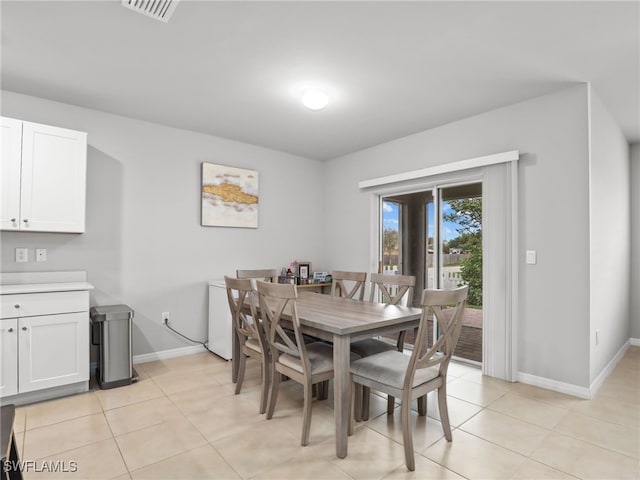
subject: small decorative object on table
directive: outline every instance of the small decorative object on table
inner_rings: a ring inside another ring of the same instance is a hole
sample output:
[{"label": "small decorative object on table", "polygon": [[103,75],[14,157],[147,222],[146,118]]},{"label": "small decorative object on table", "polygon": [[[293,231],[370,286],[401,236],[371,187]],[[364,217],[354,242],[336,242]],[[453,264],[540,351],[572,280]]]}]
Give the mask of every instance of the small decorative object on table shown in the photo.
[{"label": "small decorative object on table", "polygon": [[297,262],[298,268],[298,276],[300,279],[302,284],[302,280],[306,280],[305,284],[306,283],[308,283],[308,279],[310,278],[311,274],[311,262],[305,261],[299,261]]}]

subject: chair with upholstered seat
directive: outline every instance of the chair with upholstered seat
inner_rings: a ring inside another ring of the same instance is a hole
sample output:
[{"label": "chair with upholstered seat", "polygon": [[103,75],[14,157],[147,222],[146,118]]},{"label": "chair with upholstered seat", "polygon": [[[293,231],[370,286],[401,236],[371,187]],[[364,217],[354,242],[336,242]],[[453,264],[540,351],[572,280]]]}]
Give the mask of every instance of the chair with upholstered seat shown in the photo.
[{"label": "chair with upholstered seat", "polygon": [[[393,305],[405,304],[407,307],[412,305],[413,290],[415,285],[415,277],[407,275],[381,274],[372,273],[370,278],[371,286],[369,299],[373,302],[381,300],[385,303]],[[365,357],[387,351],[396,350],[402,352],[404,348],[405,330],[399,333],[395,346],[390,341],[375,339],[367,339],[351,343],[351,351],[361,357]],[[361,391],[356,391],[356,398],[362,397],[362,404],[361,408],[362,420],[368,420],[369,410],[369,389],[365,386]],[[387,412],[392,413],[395,406],[394,396],[388,396],[387,405]],[[356,407],[356,412],[360,413],[360,406]],[[360,419],[358,414],[356,419]]]},{"label": "chair with upholstered seat", "polygon": [[[425,398],[428,392],[438,389],[438,403],[442,427],[447,441],[451,441],[452,437],[447,405],[446,388],[448,367],[460,334],[468,290],[468,285],[454,290],[424,290],[421,301],[422,313],[413,351],[410,357],[396,350],[391,350],[350,362],[351,382],[401,399],[401,421],[406,465],[409,470],[415,470],[415,466],[410,418],[411,400],[418,398]],[[428,346],[428,320],[432,318],[434,328],[434,341],[432,347]]]},{"label": "chair with upholstered seat", "polygon": [[[265,413],[267,404],[270,374],[269,365],[269,351],[268,342],[262,324],[256,312],[256,304],[255,293],[250,279],[236,279],[225,276],[226,291],[232,318],[234,333],[238,337],[240,346],[238,366],[238,375],[234,394],[240,394],[244,378],[247,356],[260,361],[262,383],[261,390],[260,413]],[[248,303],[249,315],[245,309]]]},{"label": "chair with upholstered seat", "polygon": [[367,272],[332,271],[332,277],[331,296],[339,296],[343,298],[355,298],[359,300],[364,300],[365,286]]},{"label": "chair with upholstered seat", "polygon": [[[334,377],[332,345],[323,342],[305,343],[303,337],[297,310],[297,290],[294,284],[274,284],[261,281],[257,281],[260,311],[268,336],[271,354],[271,386],[267,411],[267,420],[272,418],[277,400],[281,374],[303,385],[304,398],[303,411],[303,424],[301,442],[303,446],[308,445],[311,420],[312,386],[329,380]],[[292,326],[294,335],[289,335],[283,326],[283,321]]]}]

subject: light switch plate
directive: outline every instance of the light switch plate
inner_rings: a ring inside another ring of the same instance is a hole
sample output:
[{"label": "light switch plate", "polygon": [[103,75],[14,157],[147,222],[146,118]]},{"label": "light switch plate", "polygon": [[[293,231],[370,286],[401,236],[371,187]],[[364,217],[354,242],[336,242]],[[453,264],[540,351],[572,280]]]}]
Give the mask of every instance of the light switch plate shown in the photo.
[{"label": "light switch plate", "polygon": [[47,260],[47,250],[43,248],[38,248],[35,250],[36,254],[36,261],[39,262],[43,262]]},{"label": "light switch plate", "polygon": [[16,248],[15,251],[15,261],[19,263],[23,263],[28,261],[28,249],[26,248]]},{"label": "light switch plate", "polygon": [[537,252],[534,250],[527,250],[526,253],[526,264],[531,265],[535,265],[537,262]]}]

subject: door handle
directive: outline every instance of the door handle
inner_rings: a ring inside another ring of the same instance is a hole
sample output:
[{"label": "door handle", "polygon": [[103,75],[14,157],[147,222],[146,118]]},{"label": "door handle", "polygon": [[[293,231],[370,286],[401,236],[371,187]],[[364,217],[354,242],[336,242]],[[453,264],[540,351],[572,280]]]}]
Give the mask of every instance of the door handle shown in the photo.
[{"label": "door handle", "polygon": [[9,328],[8,331],[9,333],[13,332],[14,329],[13,328]]},{"label": "door handle", "polygon": [[16,309],[20,308],[20,304],[15,304],[14,307]]},{"label": "door handle", "polygon": [[23,331],[26,331],[27,329],[26,325],[25,327],[24,325],[22,328]]}]

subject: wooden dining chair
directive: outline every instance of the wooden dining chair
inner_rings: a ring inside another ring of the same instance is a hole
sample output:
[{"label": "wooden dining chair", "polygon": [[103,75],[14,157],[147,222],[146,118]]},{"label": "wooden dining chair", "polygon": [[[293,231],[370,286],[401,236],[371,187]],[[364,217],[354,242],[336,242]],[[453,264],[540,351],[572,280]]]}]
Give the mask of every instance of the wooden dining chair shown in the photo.
[{"label": "wooden dining chair", "polygon": [[[398,305],[403,303],[407,306],[412,306],[413,291],[415,284],[415,277],[406,275],[384,274],[372,273],[370,277],[371,286],[369,300],[375,302],[381,300],[383,304]],[[384,340],[374,339],[367,339],[351,343],[351,351],[361,357],[365,357],[387,351],[396,350],[402,352],[404,348],[404,342],[407,331],[403,331],[398,334],[396,345]],[[370,392],[366,386],[356,391],[356,401],[361,398],[363,403],[356,406],[356,420],[369,420],[369,408]],[[395,400],[393,396],[387,396],[387,412],[391,414],[395,406]]]},{"label": "wooden dining chair", "polygon": [[364,299],[365,285],[367,274],[366,272],[333,271],[331,275],[333,279],[331,289],[331,296],[339,296],[343,298],[355,298],[362,301]]},{"label": "wooden dining chair", "polygon": [[276,269],[237,269],[236,272],[236,277],[239,279],[252,279],[257,280],[259,279],[272,282],[276,282],[278,274]]},{"label": "wooden dining chair", "polygon": [[[268,336],[271,354],[271,384],[266,419],[272,418],[277,400],[281,374],[303,385],[304,398],[303,403],[303,420],[301,446],[308,445],[311,420],[312,386],[329,380],[334,377],[332,345],[324,342],[305,343],[302,332],[296,304],[297,290],[295,285],[271,283],[257,281],[260,311]],[[287,333],[283,323],[293,327],[294,336]]]},{"label": "wooden dining chair", "polygon": [[[421,302],[422,312],[413,352],[410,357],[396,350],[386,351],[351,362],[350,372],[352,382],[401,399],[401,421],[406,465],[409,471],[415,470],[415,465],[410,417],[411,403],[413,399],[426,398],[427,393],[437,389],[440,418],[445,437],[450,442],[452,437],[447,404],[446,388],[448,367],[460,334],[468,290],[468,285],[452,290],[424,290]],[[428,341],[428,321],[433,317],[434,335],[434,344],[429,348]],[[426,409],[419,414],[426,415]],[[436,321],[439,328],[435,329]]]},{"label": "wooden dining chair", "polygon": [[[247,357],[258,360],[261,365],[261,375],[262,383],[261,388],[260,413],[265,413],[267,404],[270,381],[270,356],[268,342],[263,326],[257,314],[255,292],[252,287],[251,279],[235,279],[231,277],[225,276],[226,291],[233,322],[234,334],[238,337],[240,345],[240,352],[238,366],[238,375],[234,394],[240,394],[244,378]],[[249,316],[246,312],[247,304],[249,309]]]}]

